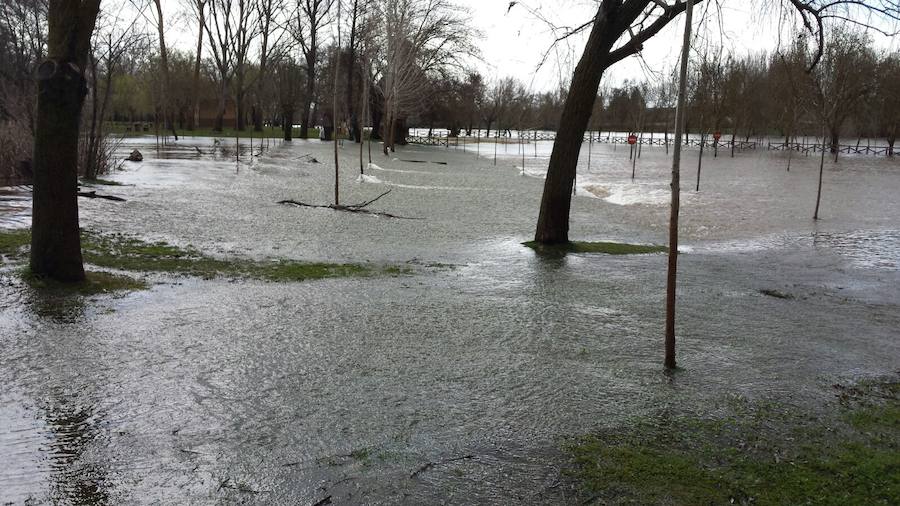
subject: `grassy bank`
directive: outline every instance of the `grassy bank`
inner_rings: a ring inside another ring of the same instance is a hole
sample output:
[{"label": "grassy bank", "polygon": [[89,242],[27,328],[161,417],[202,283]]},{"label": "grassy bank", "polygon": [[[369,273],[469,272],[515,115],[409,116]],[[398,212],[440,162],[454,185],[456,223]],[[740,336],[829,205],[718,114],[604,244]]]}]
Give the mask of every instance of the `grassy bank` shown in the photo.
[{"label": "grassy bank", "polygon": [[651,420],[641,420],[617,430],[607,430],[574,440],[568,448],[574,463],[572,475],[592,504],[752,504],[757,505],[810,504],[855,505],[900,504],[900,377],[887,380],[868,381],[851,386],[835,386],[836,400],[828,416],[791,406],[732,399],[723,407],[724,415],[706,418],[660,416]]},{"label": "grassy bank", "polygon": [[[85,262],[93,266],[125,271],[167,273],[192,276],[208,279],[217,277],[255,279],[276,282],[284,282],[339,277],[403,273],[401,269],[390,267],[380,268],[354,264],[315,263],[282,260],[266,261],[243,259],[221,259],[209,257],[192,248],[182,248],[162,242],[147,242],[134,237],[116,234],[104,234],[82,231],[82,249]],[[26,230],[0,231],[0,254],[10,263],[24,263],[27,259],[27,248],[30,243],[30,231]]]},{"label": "grassy bank", "polygon": [[539,243],[535,241],[521,243],[525,246],[533,249],[539,253],[554,253],[558,254],[571,253],[596,253],[616,255],[661,253],[669,251],[665,246],[632,244],[609,242],[572,242],[548,245]]}]

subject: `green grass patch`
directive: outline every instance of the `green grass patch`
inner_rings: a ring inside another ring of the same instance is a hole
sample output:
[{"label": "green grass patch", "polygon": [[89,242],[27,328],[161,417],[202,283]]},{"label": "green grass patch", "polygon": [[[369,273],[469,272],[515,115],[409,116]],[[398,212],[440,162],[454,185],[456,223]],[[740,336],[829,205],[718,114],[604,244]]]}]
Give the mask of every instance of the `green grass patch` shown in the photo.
[{"label": "green grass patch", "polygon": [[[95,266],[126,271],[171,273],[198,277],[207,279],[221,277],[258,279],[275,282],[284,282],[339,277],[362,276],[381,273],[394,275],[407,273],[408,269],[392,267],[377,268],[358,264],[338,264],[315,262],[302,262],[285,260],[261,261],[246,259],[220,259],[207,256],[193,248],[182,248],[163,242],[146,242],[134,237],[116,234],[100,234],[82,230],[82,251],[85,262]],[[0,231],[0,253],[16,262],[25,260],[30,238],[30,230]]]},{"label": "green grass patch", "polygon": [[0,255],[14,259],[24,256],[24,249],[30,245],[31,237],[30,229],[18,229],[14,230],[4,230],[0,231]]},{"label": "green grass patch", "polygon": [[[657,419],[646,419],[615,430],[607,430],[575,439],[566,447],[572,457],[571,475],[590,499],[599,503],[632,504],[757,504],[761,505],[808,504],[851,505],[900,504],[900,404],[895,391],[893,395],[869,395],[833,405],[832,417],[772,403],[735,402],[713,418],[661,416]],[[880,384],[897,385],[893,380]]]},{"label": "green grass patch", "polygon": [[112,274],[104,272],[86,272],[86,281],[79,283],[64,283],[38,276],[26,270],[22,276],[23,280],[32,288],[44,294],[63,297],[71,295],[77,295],[86,296],[111,293],[142,290],[147,288],[147,284],[143,281],[126,276]]},{"label": "green grass patch", "polygon": [[667,252],[668,248],[664,246],[654,245],[645,245],[621,243],[609,242],[582,242],[578,241],[556,244],[544,244],[533,241],[529,241],[522,244],[540,253],[555,253],[559,254],[572,253],[597,253],[615,255],[644,254],[661,253]]},{"label": "green grass patch", "polygon": [[148,243],[135,238],[121,235],[102,235],[83,232],[83,248],[85,261],[96,266],[132,271],[176,273],[209,279],[218,277],[249,278],[278,282],[367,275],[372,273],[372,269],[363,265],[297,262],[284,260],[274,261],[264,261],[211,258],[192,248],[181,248],[162,242]]}]

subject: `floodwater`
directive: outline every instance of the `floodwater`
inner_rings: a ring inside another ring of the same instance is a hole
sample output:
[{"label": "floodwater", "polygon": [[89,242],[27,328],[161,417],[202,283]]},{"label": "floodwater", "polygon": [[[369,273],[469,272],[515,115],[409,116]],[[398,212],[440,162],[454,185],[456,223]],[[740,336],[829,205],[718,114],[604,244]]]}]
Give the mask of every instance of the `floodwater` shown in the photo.
[{"label": "floodwater", "polygon": [[[128,139],[119,150],[141,149],[146,159],[108,177],[124,184],[96,190],[125,197],[125,203],[80,199],[82,225],[94,231],[129,233],[198,248],[212,255],[364,262],[412,266],[410,275],[283,284],[152,276],[153,289],[121,296],[97,296],[63,308],[48,307],[7,274],[0,277],[0,498],[3,503],[250,503],[313,504],[330,497],[333,504],[569,504],[576,494],[561,473],[563,439],[661,410],[708,414],[729,394],[814,406],[830,396],[829,384],[900,370],[900,198],[900,161],[871,157],[844,157],[837,165],[827,160],[820,221],[812,222],[819,158],[795,155],[788,173],[785,154],[756,151],[704,157],[700,192],[694,192],[697,150],[687,150],[684,165],[679,297],[679,363],[684,369],[671,376],[661,372],[665,255],[540,257],[519,244],[532,236],[550,144],[525,145],[524,171],[518,145],[499,145],[495,166],[492,145],[440,148],[409,146],[386,157],[373,145],[373,166],[359,179],[358,146],[346,142],[342,149],[341,202],[361,202],[392,190],[370,208],[415,219],[395,219],[276,205],[282,198],[327,204],[333,197],[332,145],[314,141],[274,142],[258,157],[245,145],[237,161],[233,140],[185,139],[157,151],[153,139]],[[643,148],[632,182],[627,147],[595,144],[582,154],[572,216],[572,239],[666,243],[669,161],[663,147]],[[0,195],[0,227],[27,227],[27,194]],[[777,290],[794,298],[769,298],[759,290]]]}]

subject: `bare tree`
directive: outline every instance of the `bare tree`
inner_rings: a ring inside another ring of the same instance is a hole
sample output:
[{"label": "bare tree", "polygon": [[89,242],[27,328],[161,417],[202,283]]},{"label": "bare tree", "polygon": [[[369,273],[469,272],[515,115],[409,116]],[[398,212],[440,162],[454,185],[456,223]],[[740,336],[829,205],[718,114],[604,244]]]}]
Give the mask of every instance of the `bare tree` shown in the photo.
[{"label": "bare tree", "polygon": [[263,131],[263,108],[262,101],[267,74],[269,70],[269,62],[271,50],[282,47],[280,43],[284,31],[279,31],[276,38],[272,38],[274,28],[277,22],[277,16],[284,10],[284,0],[258,0],[256,7],[261,41],[260,42],[258,71],[255,78],[257,88],[253,110],[254,131]]},{"label": "bare tree", "polygon": [[213,57],[214,64],[217,69],[220,89],[218,109],[214,126],[214,130],[219,132],[223,130],[225,113],[228,95],[228,89],[234,70],[234,56],[232,52],[232,41],[235,34],[235,24],[232,18],[232,0],[209,0],[208,20],[203,24],[203,28],[206,32]]},{"label": "bare tree", "polygon": [[397,122],[401,114],[412,112],[422,105],[423,93],[428,90],[428,76],[436,74],[445,75],[452,70],[462,69],[464,57],[475,52],[470,42],[474,33],[465,15],[448,0],[378,0],[375,7],[381,23],[384,83],[382,90],[384,97],[384,111],[387,116],[385,141],[383,149],[386,155],[389,148],[393,151],[396,140]]},{"label": "bare tree", "polygon": [[300,46],[306,61],[306,92],[301,109],[301,138],[307,138],[310,126],[311,114],[310,109],[315,96],[316,88],[316,74],[318,59],[318,53],[321,42],[320,37],[321,31],[329,21],[329,13],[335,0],[297,0],[297,8],[293,20],[291,32],[295,40]]},{"label": "bare tree", "polygon": [[[233,19],[234,35],[230,40],[231,46],[231,52],[234,56],[234,89],[236,121],[235,128],[239,131],[244,131],[246,127],[246,94],[252,83],[248,83],[248,62],[251,50],[257,37],[260,33],[260,18],[256,15],[261,11],[257,10],[252,0],[235,0]],[[266,52],[261,54],[261,64],[265,63]]]},{"label": "bare tree", "polygon": [[[118,27],[119,19],[103,19],[103,26],[97,28],[93,48],[89,57],[91,71],[89,75],[90,113],[89,123],[82,171],[85,179],[93,179],[105,169],[102,150],[104,135],[103,128],[113,88],[113,77],[117,73],[123,56],[145,41],[144,35],[134,29],[134,21],[124,27]],[[103,74],[102,86],[99,78]]]},{"label": "bare tree", "polygon": [[203,39],[204,35],[206,18],[205,10],[209,0],[190,0],[190,4],[198,23],[198,32],[191,91],[191,119],[189,122],[189,129],[192,130],[196,127],[199,127],[200,117],[200,105],[199,101],[200,85],[200,79],[202,60]]},{"label": "bare tree", "polygon": [[667,273],[665,340],[665,355],[664,364],[667,369],[674,369],[676,365],[676,336],[675,329],[677,265],[679,237],[680,192],[680,165],[685,118],[685,113],[687,89],[687,74],[691,35],[692,22],[693,0],[687,0],[683,45],[680,66],[676,113],[671,186],[672,195],[671,200]]},{"label": "bare tree", "polygon": [[871,95],[875,90],[873,77],[876,69],[876,57],[864,35],[848,29],[836,28],[832,32],[819,63],[807,76],[812,91],[810,94],[815,110],[830,136],[830,150],[837,161],[839,150],[841,129],[846,120],[855,112],[859,105]]},{"label": "bare tree", "polygon": [[156,25],[158,35],[160,55],[160,66],[163,76],[163,87],[161,95],[161,104],[164,128],[171,131],[175,139],[178,140],[178,136],[170,112],[170,95],[171,81],[169,73],[168,50],[165,41],[164,21],[161,3],[161,0],[152,0],[155,7]]}]

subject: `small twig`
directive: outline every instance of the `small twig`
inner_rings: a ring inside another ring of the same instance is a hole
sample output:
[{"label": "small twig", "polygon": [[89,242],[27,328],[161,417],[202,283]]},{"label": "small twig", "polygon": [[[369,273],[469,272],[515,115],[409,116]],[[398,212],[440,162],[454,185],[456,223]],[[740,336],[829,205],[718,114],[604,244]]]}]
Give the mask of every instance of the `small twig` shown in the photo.
[{"label": "small twig", "polygon": [[313,504],[312,506],[323,506],[327,505],[332,504],[332,497],[333,496],[329,495],[319,501]]},{"label": "small twig", "polygon": [[425,464],[420,467],[410,475],[410,478],[414,478],[418,475],[434,467],[458,461],[466,460],[475,458],[475,455],[464,455],[466,456],[457,457],[444,460],[436,462],[429,462]]},{"label": "small twig", "polygon": [[359,209],[363,208],[389,194],[393,190],[389,189],[375,198],[360,204],[350,205],[344,207],[350,208],[354,208]]}]

